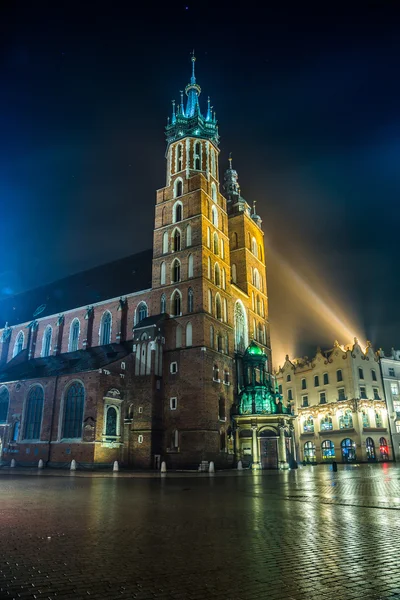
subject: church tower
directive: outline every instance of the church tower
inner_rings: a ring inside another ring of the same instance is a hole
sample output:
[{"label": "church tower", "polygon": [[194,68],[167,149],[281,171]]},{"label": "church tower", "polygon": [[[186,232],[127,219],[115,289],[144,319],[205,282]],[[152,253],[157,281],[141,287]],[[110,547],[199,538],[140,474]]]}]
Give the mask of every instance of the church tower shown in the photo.
[{"label": "church tower", "polygon": [[166,186],[157,192],[155,218],[152,284],[152,314],[167,313],[170,318],[165,321],[165,342],[163,377],[164,402],[163,415],[165,437],[163,445],[168,466],[175,467],[192,465],[196,467],[203,461],[213,461],[220,465],[227,465],[234,459],[228,448],[228,433],[230,409],[233,403],[234,352],[233,309],[231,298],[231,278],[227,202],[220,192],[218,165],[219,155],[219,138],[216,118],[208,98],[206,112],[202,112],[199,101],[201,90],[195,78],[195,56],[191,56],[192,68],[190,81],[181,95],[179,103],[172,103],[172,115],[166,127]]}]

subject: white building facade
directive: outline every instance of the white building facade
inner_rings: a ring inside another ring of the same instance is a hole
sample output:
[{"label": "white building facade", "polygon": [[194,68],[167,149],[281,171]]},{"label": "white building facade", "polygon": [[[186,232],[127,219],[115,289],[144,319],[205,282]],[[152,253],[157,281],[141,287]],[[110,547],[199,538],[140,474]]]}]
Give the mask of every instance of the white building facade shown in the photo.
[{"label": "white building facade", "polygon": [[311,463],[338,462],[375,462],[393,460],[388,414],[385,401],[383,383],[380,370],[379,359],[368,342],[364,351],[355,337],[354,343],[345,347],[336,342],[332,350],[323,353],[320,348],[312,360],[307,358],[290,360],[287,355],[285,363],[276,374],[279,391],[292,406],[292,411],[297,417],[295,421],[297,454],[298,460]]},{"label": "white building facade", "polygon": [[387,404],[387,408],[389,416],[389,422],[392,436],[393,450],[396,461],[400,461],[400,350],[395,350],[392,348],[391,352],[387,356],[381,349],[379,352],[383,381]]}]

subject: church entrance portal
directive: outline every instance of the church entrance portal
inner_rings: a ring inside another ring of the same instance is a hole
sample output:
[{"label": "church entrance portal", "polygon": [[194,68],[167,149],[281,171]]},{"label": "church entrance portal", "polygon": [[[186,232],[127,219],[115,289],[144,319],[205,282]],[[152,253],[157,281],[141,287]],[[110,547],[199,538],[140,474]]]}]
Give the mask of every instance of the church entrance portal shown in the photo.
[{"label": "church entrance portal", "polygon": [[265,430],[260,433],[259,441],[260,439],[260,460],[262,469],[278,469],[278,448],[277,443],[278,439],[275,432],[270,430]]}]

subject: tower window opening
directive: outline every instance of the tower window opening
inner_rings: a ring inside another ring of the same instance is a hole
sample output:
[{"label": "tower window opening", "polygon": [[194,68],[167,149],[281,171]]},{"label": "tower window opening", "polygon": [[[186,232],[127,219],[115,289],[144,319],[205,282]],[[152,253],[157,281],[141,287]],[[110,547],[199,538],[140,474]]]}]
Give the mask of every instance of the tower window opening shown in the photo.
[{"label": "tower window opening", "polygon": [[201,152],[201,146],[200,142],[196,142],[194,146],[194,169],[197,170],[201,170],[201,160],[200,156]]},{"label": "tower window opening", "polygon": [[173,251],[175,251],[176,252],[181,250],[181,234],[179,229],[175,229],[174,233],[173,234]]},{"label": "tower window opening", "polygon": [[217,233],[214,233],[213,240],[213,251],[215,255],[218,255],[219,253],[219,242]]},{"label": "tower window opening", "polygon": [[172,283],[175,283],[180,281],[181,270],[181,266],[179,260],[175,259],[172,265]]},{"label": "tower window opening", "polygon": [[176,223],[182,221],[183,215],[182,204],[179,200],[178,202],[176,202],[173,208],[173,222]]},{"label": "tower window opening", "polygon": [[183,168],[183,155],[182,144],[178,144],[176,150],[176,168],[177,172],[181,171]]},{"label": "tower window opening", "polygon": [[180,316],[181,312],[181,297],[178,291],[176,290],[173,295],[172,300],[172,308],[173,316]]}]

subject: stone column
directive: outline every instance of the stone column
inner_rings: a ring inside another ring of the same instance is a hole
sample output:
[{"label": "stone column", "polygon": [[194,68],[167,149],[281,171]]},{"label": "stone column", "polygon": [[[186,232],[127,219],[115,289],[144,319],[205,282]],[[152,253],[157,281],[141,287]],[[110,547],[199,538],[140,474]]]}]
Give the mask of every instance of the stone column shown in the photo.
[{"label": "stone column", "polygon": [[255,469],[260,469],[259,456],[258,440],[257,435],[257,425],[252,425],[252,443],[253,449],[252,453],[253,455],[253,463],[252,468]]},{"label": "stone column", "polygon": [[289,467],[286,457],[286,446],[285,429],[283,425],[279,426],[280,436],[278,442],[278,456],[279,468],[282,469],[288,469]]}]

